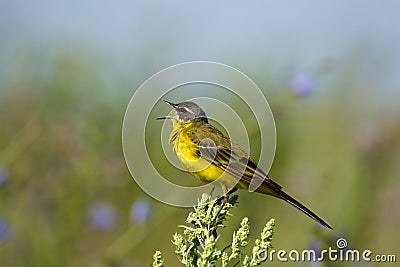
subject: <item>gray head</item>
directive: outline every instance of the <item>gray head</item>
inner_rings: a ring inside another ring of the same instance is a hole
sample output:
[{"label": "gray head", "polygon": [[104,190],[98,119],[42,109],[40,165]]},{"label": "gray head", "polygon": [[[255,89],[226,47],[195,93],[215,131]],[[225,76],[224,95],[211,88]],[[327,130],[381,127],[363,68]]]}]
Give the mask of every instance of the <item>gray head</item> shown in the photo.
[{"label": "gray head", "polygon": [[198,105],[193,102],[191,102],[187,101],[176,104],[170,102],[165,100],[163,100],[164,102],[168,104],[174,108],[176,112],[175,116],[172,117],[168,116],[158,118],[160,119],[176,119],[181,122],[194,121],[202,121],[208,123],[208,120],[206,114]]}]

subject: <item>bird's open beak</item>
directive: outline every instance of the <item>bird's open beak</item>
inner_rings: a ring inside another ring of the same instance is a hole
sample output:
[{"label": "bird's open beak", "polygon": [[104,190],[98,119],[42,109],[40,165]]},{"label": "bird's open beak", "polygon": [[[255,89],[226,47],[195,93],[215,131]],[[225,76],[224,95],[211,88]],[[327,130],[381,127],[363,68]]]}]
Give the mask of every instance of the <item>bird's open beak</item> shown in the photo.
[{"label": "bird's open beak", "polygon": [[[171,106],[175,109],[177,109],[175,108],[179,105],[177,104],[175,104],[166,100],[163,100],[164,102]],[[158,120],[167,119],[173,119],[173,117],[171,116],[164,116],[162,117],[155,118]]]},{"label": "bird's open beak", "polygon": [[175,109],[178,105],[179,104],[175,104],[166,100],[163,100],[164,102],[171,106]]}]

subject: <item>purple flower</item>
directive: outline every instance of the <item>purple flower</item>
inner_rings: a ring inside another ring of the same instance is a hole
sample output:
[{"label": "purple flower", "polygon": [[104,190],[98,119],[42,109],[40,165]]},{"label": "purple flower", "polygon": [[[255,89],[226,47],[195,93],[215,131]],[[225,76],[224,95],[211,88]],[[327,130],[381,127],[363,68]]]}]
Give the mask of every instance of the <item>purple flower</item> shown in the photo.
[{"label": "purple flower", "polygon": [[89,207],[89,213],[88,215],[90,224],[94,227],[101,230],[109,230],[114,228],[116,223],[116,214],[115,210],[110,204],[104,203],[95,203]]},{"label": "purple flower", "polygon": [[146,221],[149,215],[151,207],[150,208],[150,203],[146,200],[142,199],[138,199],[132,204],[130,212],[130,217],[132,222],[143,223]]},{"label": "purple flower", "polygon": [[8,173],[0,166],[0,186],[4,184],[7,181],[8,177]]},{"label": "purple flower", "polygon": [[1,219],[0,220],[0,242],[3,241],[7,240],[9,238],[10,234],[9,226],[7,222]]},{"label": "purple flower", "polygon": [[320,249],[319,246],[320,248],[319,242],[314,240],[315,241],[310,242],[308,249],[311,250],[312,250],[317,253],[318,253]]},{"label": "purple flower", "polygon": [[292,79],[290,83],[290,88],[293,93],[297,96],[300,97],[304,97],[308,96],[312,93],[315,88],[315,83],[312,77],[308,74],[303,72],[298,72],[300,73],[295,74]]},{"label": "purple flower", "polygon": [[313,266],[318,260],[320,251],[320,245],[318,241],[314,240],[315,241],[310,242],[308,249],[308,250],[313,251],[314,251],[315,259],[314,257],[310,258],[309,264]]}]

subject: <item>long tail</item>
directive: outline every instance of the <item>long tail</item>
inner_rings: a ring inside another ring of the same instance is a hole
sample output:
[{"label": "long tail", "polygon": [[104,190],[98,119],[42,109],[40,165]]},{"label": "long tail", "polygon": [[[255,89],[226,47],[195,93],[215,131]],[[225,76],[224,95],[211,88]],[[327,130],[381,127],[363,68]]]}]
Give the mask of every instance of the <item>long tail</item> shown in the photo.
[{"label": "long tail", "polygon": [[325,227],[329,228],[329,229],[333,230],[333,228],[327,223],[318,216],[316,214],[289,195],[282,191],[281,191],[278,197],[285,201],[289,203],[293,206],[297,208],[299,210]]},{"label": "long tail", "polygon": [[246,176],[246,171],[240,180],[243,182],[242,186],[239,182],[239,186],[242,188],[256,188],[255,191],[261,193],[271,195],[286,201],[299,210],[325,227],[333,230],[333,228],[313,212],[295,199],[283,191],[281,186],[275,182],[267,175],[260,169],[259,169],[253,161],[249,160],[247,164],[253,164],[252,168]]}]

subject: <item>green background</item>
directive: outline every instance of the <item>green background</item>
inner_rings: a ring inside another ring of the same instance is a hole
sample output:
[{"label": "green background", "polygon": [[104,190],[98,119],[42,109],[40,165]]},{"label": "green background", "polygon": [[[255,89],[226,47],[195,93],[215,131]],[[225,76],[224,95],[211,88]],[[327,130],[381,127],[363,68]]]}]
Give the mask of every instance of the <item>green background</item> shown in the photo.
[{"label": "green background", "polygon": [[[277,223],[274,244],[275,249],[304,249],[317,246],[322,249],[335,245],[337,237],[345,237],[352,249],[370,249],[376,254],[398,254],[400,213],[399,202],[400,111],[398,101],[400,97],[400,29],[398,19],[399,4],[394,1],[300,1],[233,3],[218,2],[188,3],[181,1],[121,2],[91,1],[47,2],[0,1],[0,266],[150,266],[154,250],[162,250],[167,266],[178,266],[171,239],[178,226],[184,222],[188,209],[167,206],[147,196],[136,184],[128,172],[122,153],[121,130],[125,109],[136,88],[154,73],[174,64],[192,60],[210,60],[230,65],[242,71],[258,84],[267,98],[275,116],[277,131],[277,151],[270,174],[288,192],[329,222],[335,231],[320,230],[311,220],[280,200],[263,195],[240,192],[240,204],[227,224],[226,235],[219,242],[226,244],[243,216],[250,217],[252,241],[270,218],[275,217]],[[392,263],[301,263],[296,266],[396,266]],[[256,128],[250,128],[252,148],[260,142]],[[265,266],[284,266],[288,264],[273,261]],[[160,170],[169,170],[168,161],[159,165]],[[227,96],[225,100],[235,106],[235,99]],[[182,179],[193,179],[184,173]]]}]

